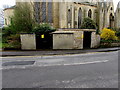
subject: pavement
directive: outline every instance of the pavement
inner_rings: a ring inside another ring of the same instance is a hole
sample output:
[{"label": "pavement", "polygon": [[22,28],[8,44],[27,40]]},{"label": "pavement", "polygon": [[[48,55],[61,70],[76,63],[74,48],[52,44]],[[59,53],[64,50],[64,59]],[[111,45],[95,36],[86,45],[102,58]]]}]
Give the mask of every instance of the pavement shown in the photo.
[{"label": "pavement", "polygon": [[39,56],[48,55],[46,56],[53,55],[58,55],[73,54],[79,54],[86,53],[99,52],[103,52],[116,51],[120,50],[120,47],[115,47],[113,48],[105,48],[91,49],[76,50],[43,50],[29,51],[24,51],[20,50],[22,51],[17,51],[13,50],[12,52],[12,50],[6,51],[1,51],[0,53],[2,57],[13,56]]}]

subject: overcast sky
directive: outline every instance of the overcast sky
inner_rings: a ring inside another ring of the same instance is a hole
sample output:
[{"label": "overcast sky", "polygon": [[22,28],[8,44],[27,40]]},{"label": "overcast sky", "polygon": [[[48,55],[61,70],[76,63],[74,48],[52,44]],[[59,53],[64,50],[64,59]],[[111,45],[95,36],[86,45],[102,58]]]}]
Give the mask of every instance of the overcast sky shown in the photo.
[{"label": "overcast sky", "polygon": [[[15,5],[15,0],[0,0],[0,8],[4,7],[2,6],[4,5],[8,5],[12,6]],[[120,0],[113,0],[115,9],[116,9],[117,5]]]}]

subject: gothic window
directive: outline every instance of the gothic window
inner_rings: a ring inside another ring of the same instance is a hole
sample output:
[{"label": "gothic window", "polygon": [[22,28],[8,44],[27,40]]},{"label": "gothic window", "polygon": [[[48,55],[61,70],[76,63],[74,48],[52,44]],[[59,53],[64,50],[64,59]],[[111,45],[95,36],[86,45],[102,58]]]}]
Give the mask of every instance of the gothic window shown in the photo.
[{"label": "gothic window", "polygon": [[102,14],[104,11],[104,9],[102,9]]},{"label": "gothic window", "polygon": [[77,14],[76,16],[77,10],[76,6],[75,8],[74,6],[74,28],[77,28],[77,23],[76,18]]},{"label": "gothic window", "polygon": [[42,5],[42,22],[46,22],[46,4],[45,0],[43,0]]},{"label": "gothic window", "polygon": [[72,10],[68,9],[68,23],[72,22],[71,21],[71,11]]},{"label": "gothic window", "polygon": [[114,25],[114,17],[112,13],[111,12],[109,19],[109,27],[113,27]]},{"label": "gothic window", "polygon": [[7,25],[7,19],[5,19],[5,25]]},{"label": "gothic window", "polygon": [[91,18],[92,18],[92,13],[91,8],[88,12],[88,17]]},{"label": "gothic window", "polygon": [[52,10],[52,0],[49,0],[48,5],[48,21],[49,23],[53,23],[53,19]]},{"label": "gothic window", "polygon": [[68,6],[67,16],[68,28],[71,28],[72,18],[72,6]]},{"label": "gothic window", "polygon": [[13,22],[13,18],[10,18],[11,25]]},{"label": "gothic window", "polygon": [[35,19],[37,23],[40,23],[40,2],[34,2],[35,7],[34,12],[35,10]]},{"label": "gothic window", "polygon": [[82,27],[81,26],[82,20],[82,11],[80,7],[78,14],[78,28]]},{"label": "gothic window", "polygon": [[112,6],[111,9],[112,10],[113,10]]}]

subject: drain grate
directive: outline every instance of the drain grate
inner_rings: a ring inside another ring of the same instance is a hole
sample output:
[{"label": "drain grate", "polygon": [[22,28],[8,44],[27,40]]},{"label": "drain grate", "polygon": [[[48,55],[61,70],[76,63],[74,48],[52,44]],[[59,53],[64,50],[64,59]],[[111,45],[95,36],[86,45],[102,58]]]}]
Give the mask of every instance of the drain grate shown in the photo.
[{"label": "drain grate", "polygon": [[15,61],[13,62],[6,62],[1,65],[4,66],[9,66],[22,65],[32,65],[36,62],[34,61]]}]

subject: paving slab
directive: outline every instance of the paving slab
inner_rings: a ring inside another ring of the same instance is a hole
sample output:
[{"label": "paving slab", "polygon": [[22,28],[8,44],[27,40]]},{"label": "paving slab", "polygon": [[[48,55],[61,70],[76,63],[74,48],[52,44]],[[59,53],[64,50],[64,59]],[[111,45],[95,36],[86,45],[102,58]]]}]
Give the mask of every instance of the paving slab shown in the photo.
[{"label": "paving slab", "polygon": [[120,47],[115,47],[113,48],[105,48],[91,49],[76,50],[40,50],[36,51],[38,50],[34,51],[2,51],[1,54],[2,57],[11,56],[34,56],[49,55],[58,55],[73,54],[79,54],[83,53],[98,52],[102,52],[115,51],[120,50]]}]

